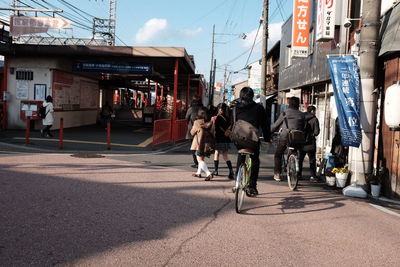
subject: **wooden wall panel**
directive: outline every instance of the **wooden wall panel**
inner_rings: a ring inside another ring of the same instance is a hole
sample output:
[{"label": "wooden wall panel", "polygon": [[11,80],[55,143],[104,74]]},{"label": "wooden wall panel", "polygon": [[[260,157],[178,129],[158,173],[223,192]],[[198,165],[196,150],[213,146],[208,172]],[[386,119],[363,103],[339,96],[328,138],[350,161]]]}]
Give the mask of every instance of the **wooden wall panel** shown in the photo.
[{"label": "wooden wall panel", "polygon": [[[385,189],[384,191],[390,195],[400,197],[400,150],[397,146],[395,142],[396,139],[400,139],[400,132],[390,131],[383,117],[382,133],[383,149],[384,162],[386,166],[389,170],[389,181],[383,185]],[[392,85],[394,81],[400,80],[400,58],[395,58],[385,62],[385,79],[384,84],[385,92],[388,87]]]}]

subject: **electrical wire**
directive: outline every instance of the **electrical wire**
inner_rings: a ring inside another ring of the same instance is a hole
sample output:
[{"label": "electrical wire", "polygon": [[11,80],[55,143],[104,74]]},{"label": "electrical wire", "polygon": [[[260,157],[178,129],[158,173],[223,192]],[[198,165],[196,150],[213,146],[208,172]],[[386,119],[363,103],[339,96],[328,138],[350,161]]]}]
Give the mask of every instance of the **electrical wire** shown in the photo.
[{"label": "electrical wire", "polygon": [[263,23],[260,23],[255,36],[252,47],[251,46],[251,50],[247,59],[245,66],[247,66],[248,63],[252,53],[255,46],[256,41],[258,36],[259,31],[262,24]]}]

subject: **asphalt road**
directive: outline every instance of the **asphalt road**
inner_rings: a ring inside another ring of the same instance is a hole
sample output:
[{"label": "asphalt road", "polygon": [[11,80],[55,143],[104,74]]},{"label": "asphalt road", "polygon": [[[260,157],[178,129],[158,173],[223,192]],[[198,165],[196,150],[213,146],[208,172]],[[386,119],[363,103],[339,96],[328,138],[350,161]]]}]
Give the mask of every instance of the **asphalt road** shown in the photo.
[{"label": "asphalt road", "polygon": [[[398,213],[389,214],[372,206],[369,201],[344,197],[336,190],[302,181],[298,190],[294,192],[289,191],[285,182],[277,183],[271,178],[272,154],[263,154],[259,186],[260,195],[256,198],[246,198],[245,212],[239,215],[235,213],[231,190],[232,182],[222,175],[209,182],[191,177],[190,159],[184,146],[169,152],[148,153],[132,155],[112,154],[97,158],[72,157],[68,154],[5,154],[0,156],[0,266],[228,266],[400,266],[400,218]],[[227,169],[223,167],[221,174],[227,174]]]}]

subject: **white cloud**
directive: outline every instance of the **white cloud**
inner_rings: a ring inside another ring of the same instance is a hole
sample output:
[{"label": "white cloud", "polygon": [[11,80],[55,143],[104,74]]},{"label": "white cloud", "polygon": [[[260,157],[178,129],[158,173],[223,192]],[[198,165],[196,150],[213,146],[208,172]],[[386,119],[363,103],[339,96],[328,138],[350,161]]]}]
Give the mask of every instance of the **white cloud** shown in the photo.
[{"label": "white cloud", "polygon": [[196,37],[198,35],[202,32],[202,28],[177,30],[170,27],[168,22],[166,19],[158,18],[152,18],[145,23],[144,26],[139,29],[135,36],[135,42],[139,44],[145,44],[161,42],[166,43],[164,42],[172,40],[174,41],[179,40]]},{"label": "white cloud", "polygon": [[[281,22],[277,23],[269,24],[269,44],[273,44],[277,41],[281,39],[281,27],[283,24],[283,22]],[[246,48],[251,48],[254,42],[257,33],[257,29],[255,29],[249,33],[247,33],[247,37],[243,42],[243,46]],[[261,47],[262,41],[262,28],[260,28],[255,42],[257,48]]]},{"label": "white cloud", "polygon": [[164,38],[166,35],[166,30],[168,27],[168,23],[166,19],[165,19],[154,18],[147,21],[142,28],[140,28],[136,34],[135,39],[136,43],[142,44],[154,41]]}]

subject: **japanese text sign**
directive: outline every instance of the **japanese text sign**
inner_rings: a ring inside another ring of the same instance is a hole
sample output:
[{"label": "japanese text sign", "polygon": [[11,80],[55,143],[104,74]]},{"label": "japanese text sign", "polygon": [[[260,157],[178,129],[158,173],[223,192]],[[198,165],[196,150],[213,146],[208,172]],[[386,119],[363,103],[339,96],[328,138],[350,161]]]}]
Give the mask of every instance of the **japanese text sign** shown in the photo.
[{"label": "japanese text sign", "polygon": [[292,57],[307,57],[308,55],[309,36],[310,16],[310,10],[311,0],[294,0],[293,18],[292,29]]},{"label": "japanese text sign", "polygon": [[56,29],[61,29],[66,27],[70,25],[69,21],[65,19],[60,17],[56,18],[50,17],[41,17],[19,16],[11,16],[10,21],[10,35],[15,36],[26,34],[41,33],[46,33],[49,28]]},{"label": "japanese text sign", "polygon": [[332,83],[333,85],[336,107],[337,107],[340,130],[342,137],[342,146],[348,146],[359,147],[362,138],[360,124],[360,91],[361,87],[359,71],[356,58],[352,55],[334,58],[328,58]]},{"label": "japanese text sign", "polygon": [[318,0],[317,13],[316,39],[317,41],[322,40],[329,40],[334,39],[335,27],[335,17],[336,1],[338,0]]}]

